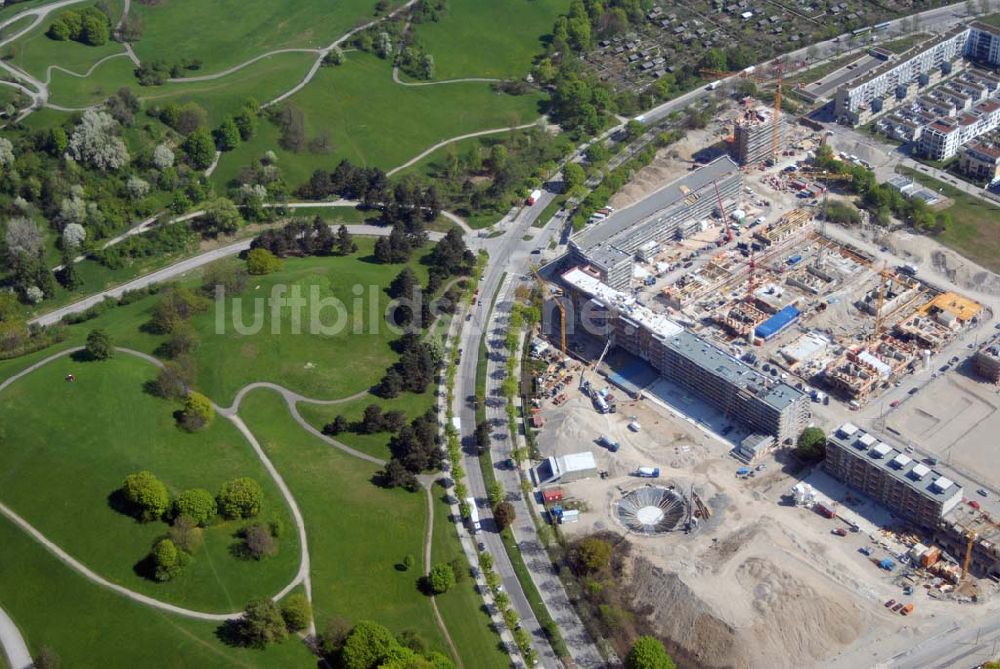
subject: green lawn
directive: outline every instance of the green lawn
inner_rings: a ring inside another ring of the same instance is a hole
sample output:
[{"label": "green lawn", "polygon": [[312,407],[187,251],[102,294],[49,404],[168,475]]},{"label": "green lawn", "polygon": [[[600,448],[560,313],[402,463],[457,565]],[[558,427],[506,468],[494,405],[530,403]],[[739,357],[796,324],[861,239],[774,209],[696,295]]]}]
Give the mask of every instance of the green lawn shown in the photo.
[{"label": "green lawn", "polygon": [[343,66],[321,68],[310,84],[288,100],[304,114],[307,138],[328,134],[332,147],[329,153],[291,152],[278,148],[278,130],[271,124],[263,122],[257,136],[224,156],[212,178],[215,185],[224,184],[233,179],[240,169],[270,149],[275,149],[286,181],[295,186],[304,182],[316,168],[332,169],[344,157],[355,163],[389,169],[404,163],[436,143],[455,136],[486,129],[503,128],[530,122],[541,116],[541,94],[511,96],[495,93],[487,83],[463,83],[421,87],[405,87],[393,83],[389,64],[371,55],[352,51]]},{"label": "green lawn", "polygon": [[[239,610],[250,598],[278,593],[294,576],[299,562],[299,550],[290,515],[280,494],[250,446],[229,422],[220,418],[210,427],[193,435],[177,429],[172,413],[178,406],[145,393],[142,385],[156,375],[152,365],[123,353],[105,363],[79,363],[65,356],[33,372],[0,394],[0,415],[18,418],[0,423],[0,499],[70,554],[109,580],[165,601],[208,612]],[[249,475],[263,484],[266,500],[261,519],[279,519],[287,529],[277,556],[262,562],[239,561],[229,553],[244,522],[233,521],[206,528],[204,546],[181,576],[163,585],[136,575],[134,568],[168,527],[160,522],[141,524],[109,507],[109,496],[129,473],[144,469],[152,470],[174,494],[196,486],[215,492],[226,479]],[[63,381],[71,371],[78,378],[74,384]]]},{"label": "green lawn", "polygon": [[887,50],[895,54],[901,54],[917,44],[926,40],[931,36],[926,33],[918,33],[876,45],[879,47]]},{"label": "green lawn", "polygon": [[[110,40],[102,46],[91,46],[72,41],[57,41],[46,36],[46,32],[51,24],[64,10],[56,10],[31,31],[6,48],[5,53],[13,53],[12,63],[42,81],[46,80],[47,67],[57,65],[81,74],[85,73],[91,66],[104,57],[125,51],[122,45]],[[110,0],[108,4],[114,9],[111,19],[113,24],[117,22],[121,12],[122,0]],[[81,9],[93,4],[82,3],[66,9]],[[20,22],[14,26],[15,31]]]},{"label": "green lawn", "polygon": [[247,397],[240,412],[295,495],[306,523],[311,559],[315,615],[320,630],[327,617],[338,616],[353,622],[366,619],[379,621],[395,633],[412,628],[434,648],[447,654],[447,648],[436,626],[429,600],[417,590],[418,568],[402,572],[396,567],[410,553],[420,565],[426,518],[426,499],[422,493],[410,493],[400,489],[385,490],[370,483],[378,467],[344,454],[308,434],[292,420],[282,399],[272,391],[258,390]]},{"label": "green lawn", "polygon": [[[199,387],[221,404],[228,405],[239,388],[256,381],[271,381],[316,399],[336,399],[364,390],[378,382],[387,367],[399,357],[388,346],[399,335],[390,331],[381,317],[389,300],[384,289],[404,266],[376,264],[370,258],[374,240],[358,238],[359,254],[348,257],[288,259],[279,273],[254,279],[241,296],[242,322],[247,326],[254,324],[254,300],[269,298],[274,287],[285,287],[291,297],[298,286],[301,297],[308,300],[314,289],[321,300],[335,296],[344,306],[343,327],[336,335],[310,334],[311,306],[303,307],[300,334],[294,334],[291,309],[286,307],[281,310],[278,320],[273,321],[270,307],[261,306],[262,326],[257,334],[241,335],[233,325],[234,300],[226,299],[222,332],[218,332],[216,307],[194,318],[193,323],[202,338],[196,357],[200,368]],[[321,327],[334,327],[338,312],[326,307],[320,314]],[[426,268],[415,259],[410,262],[422,282],[426,282]],[[357,285],[364,293],[358,298],[353,291]],[[355,300],[362,300],[361,308],[355,309]],[[321,305],[319,301],[309,300],[310,305]],[[377,303],[377,311],[369,309]]]},{"label": "green lawn", "polygon": [[415,25],[417,41],[434,57],[435,67],[434,78],[438,80],[469,77],[512,78],[523,79],[530,69],[534,58],[544,50],[543,38],[548,37],[558,15],[568,10],[569,1],[563,0],[449,0],[447,11],[441,21]]},{"label": "green lawn", "polygon": [[899,172],[911,177],[933,190],[952,199],[954,204],[944,210],[951,214],[954,223],[943,232],[935,236],[939,241],[982,266],[995,272],[1000,272],[1000,207],[986,203],[934,178],[908,168],[898,168]]},{"label": "green lawn", "polygon": [[808,84],[819,80],[831,73],[864,56],[860,53],[853,53],[835,58],[833,60],[800,72],[783,80],[786,85],[799,84],[797,83]]},{"label": "green lawn", "polygon": [[0,604],[15,621],[34,654],[43,646],[51,647],[59,656],[63,667],[101,667],[107,669],[214,667],[307,667],[315,664],[315,659],[303,644],[294,639],[264,651],[227,647],[216,638],[217,624],[179,617],[131,601],[88,581],[60,563],[56,558],[5,518],[0,516],[0,543],[3,547],[3,567],[0,571]]},{"label": "green lawn", "polygon": [[163,59],[169,61],[185,58],[202,60],[201,73],[213,73],[232,66],[269,51],[284,48],[316,48],[325,47],[363,20],[371,20],[374,3],[370,0],[338,0],[334,2],[319,0],[286,0],[279,2],[263,0],[170,0],[162,3],[132,3],[131,12],[142,19],[144,27],[142,38],[133,46],[141,60]]},{"label": "green lawn", "polygon": [[[502,649],[500,637],[493,629],[491,620],[471,576],[466,572],[465,579],[446,593],[436,598],[438,608],[463,659],[465,666],[485,669],[491,667],[499,669],[511,666],[509,658]],[[466,559],[462,550],[455,524],[450,520],[451,508],[447,501],[447,495],[442,487],[435,485],[433,489],[435,501],[435,522],[432,543],[432,563],[449,562],[458,557],[464,564]]]},{"label": "green lawn", "polygon": [[[429,391],[422,394],[417,394],[406,392],[391,400],[386,400],[370,394],[353,401],[335,405],[320,405],[301,403],[297,406],[301,416],[319,430],[338,415],[342,415],[353,423],[361,420],[365,408],[371,404],[378,404],[386,411],[400,410],[405,412],[407,419],[411,420],[431,408],[434,403],[433,394]],[[349,446],[382,459],[389,459],[390,455],[388,445],[392,434],[387,432],[372,434],[360,434],[353,432],[344,432],[336,436],[337,440]]]}]

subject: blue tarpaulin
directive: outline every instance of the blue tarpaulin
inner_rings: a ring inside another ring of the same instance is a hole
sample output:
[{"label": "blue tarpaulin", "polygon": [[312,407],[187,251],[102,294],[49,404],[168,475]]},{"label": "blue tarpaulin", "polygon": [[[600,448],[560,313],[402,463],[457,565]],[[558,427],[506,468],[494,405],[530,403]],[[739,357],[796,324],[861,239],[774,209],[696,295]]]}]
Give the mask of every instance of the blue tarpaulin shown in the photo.
[{"label": "blue tarpaulin", "polygon": [[789,305],[779,311],[764,322],[757,326],[755,331],[757,336],[767,340],[773,337],[795,322],[799,317],[801,312],[794,305]]}]

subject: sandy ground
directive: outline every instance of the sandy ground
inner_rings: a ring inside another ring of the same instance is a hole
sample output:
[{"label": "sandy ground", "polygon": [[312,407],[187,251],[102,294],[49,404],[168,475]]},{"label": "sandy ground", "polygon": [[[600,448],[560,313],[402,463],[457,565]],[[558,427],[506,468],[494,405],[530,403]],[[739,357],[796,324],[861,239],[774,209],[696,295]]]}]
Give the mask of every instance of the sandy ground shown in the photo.
[{"label": "sandy ground", "polygon": [[[587,450],[595,454],[599,469],[609,471],[608,479],[591,478],[563,485],[566,495],[582,508],[581,521],[562,528],[570,538],[601,530],[627,535],[634,546],[628,568],[635,609],[646,611],[658,632],[696,655],[706,666],[771,669],[821,667],[841,653],[882,638],[906,639],[940,616],[983,615],[982,610],[930,599],[920,591],[914,599],[921,616],[904,618],[885,609],[883,602],[902,595],[898,575],[879,570],[858,550],[863,546],[875,547],[877,559],[887,555],[866,531],[839,538],[830,531],[844,524],[790,505],[783,497],[798,479],[771,458],[766,469],[747,481],[734,477],[740,463],[728,455],[729,445],[648,400],[619,402],[619,413],[600,415],[575,387],[568,391],[570,399],[562,408],[543,403],[546,426],[538,438],[543,454],[560,455]],[[656,537],[629,535],[616,517],[615,505],[625,492],[650,483],[696,492],[714,512],[692,535],[679,531]],[[845,501],[848,491],[820,471],[808,479],[832,498]],[[890,522],[887,515],[870,503],[854,502],[855,517],[869,517],[878,524]],[[663,474],[655,482],[631,475],[638,466],[659,466]],[[621,451],[612,454],[595,442],[603,433],[621,443]],[[626,428],[632,418],[642,425],[638,434]]]},{"label": "sandy ground", "polygon": [[941,460],[962,470],[974,473],[995,488],[1000,488],[1000,468],[984,464],[997,462],[997,436],[1000,432],[1000,388],[960,373],[948,373],[934,380],[923,391],[901,406],[899,411],[893,412],[887,422],[888,426],[899,432],[903,439],[920,443],[922,447],[938,456]]}]

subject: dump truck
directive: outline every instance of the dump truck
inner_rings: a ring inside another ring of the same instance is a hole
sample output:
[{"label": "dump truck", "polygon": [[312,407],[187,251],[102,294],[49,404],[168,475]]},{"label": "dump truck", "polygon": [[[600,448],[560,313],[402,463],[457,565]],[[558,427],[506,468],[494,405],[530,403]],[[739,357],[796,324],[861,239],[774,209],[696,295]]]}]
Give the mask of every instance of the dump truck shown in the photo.
[{"label": "dump truck", "polygon": [[914,604],[908,602],[900,611],[901,615],[909,615],[914,609]]}]

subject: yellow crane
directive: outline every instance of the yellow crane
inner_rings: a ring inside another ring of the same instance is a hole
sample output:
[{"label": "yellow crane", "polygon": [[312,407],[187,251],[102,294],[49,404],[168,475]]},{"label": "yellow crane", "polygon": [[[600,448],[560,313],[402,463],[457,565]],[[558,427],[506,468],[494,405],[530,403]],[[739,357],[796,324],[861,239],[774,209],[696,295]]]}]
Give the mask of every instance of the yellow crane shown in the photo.
[{"label": "yellow crane", "polygon": [[878,272],[879,280],[875,320],[874,326],[870,343],[876,345],[884,325],[883,310],[887,285],[891,285],[891,280],[896,276],[883,262],[883,268]]},{"label": "yellow crane", "polygon": [[543,295],[548,299],[554,302],[560,313],[560,324],[561,350],[564,356],[567,354],[566,321],[566,310],[565,306],[559,298],[544,279],[540,275],[535,268],[531,270],[543,291]]},{"label": "yellow crane", "polygon": [[776,64],[777,82],[775,93],[774,112],[774,116],[772,124],[772,164],[776,165],[778,161],[779,145],[779,129],[781,113],[782,81],[782,62],[778,60]]}]

